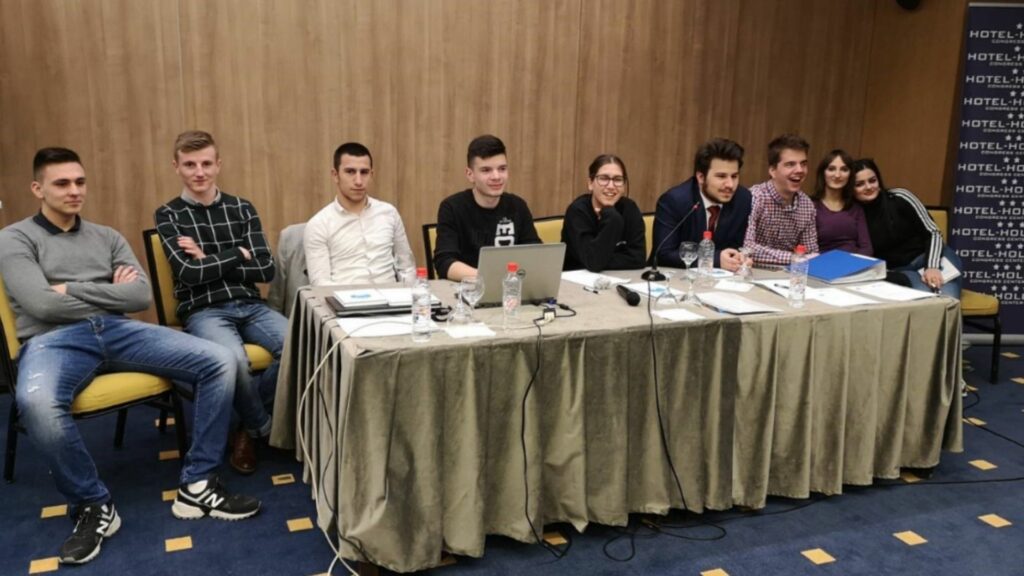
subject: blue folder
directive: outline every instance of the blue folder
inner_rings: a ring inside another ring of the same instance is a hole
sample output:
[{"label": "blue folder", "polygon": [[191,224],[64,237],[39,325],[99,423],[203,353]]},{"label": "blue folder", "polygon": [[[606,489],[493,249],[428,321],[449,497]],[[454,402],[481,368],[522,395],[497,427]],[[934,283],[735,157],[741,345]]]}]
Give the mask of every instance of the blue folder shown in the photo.
[{"label": "blue folder", "polygon": [[833,284],[837,284],[884,279],[886,275],[886,268],[884,260],[851,253],[841,250],[831,250],[809,260],[808,276]]}]

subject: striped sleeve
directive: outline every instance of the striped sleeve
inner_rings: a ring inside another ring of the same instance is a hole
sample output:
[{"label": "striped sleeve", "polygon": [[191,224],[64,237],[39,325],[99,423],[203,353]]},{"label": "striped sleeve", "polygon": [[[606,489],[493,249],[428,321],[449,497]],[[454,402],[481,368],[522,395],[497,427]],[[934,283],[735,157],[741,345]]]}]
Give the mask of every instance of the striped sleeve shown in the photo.
[{"label": "striped sleeve", "polygon": [[929,247],[927,253],[927,268],[933,268],[938,269],[940,266],[943,248],[943,242],[941,233],[937,226],[929,215],[927,210],[917,197],[908,190],[900,188],[897,188],[888,190],[893,196],[907,203],[921,222],[921,223],[931,236]]}]

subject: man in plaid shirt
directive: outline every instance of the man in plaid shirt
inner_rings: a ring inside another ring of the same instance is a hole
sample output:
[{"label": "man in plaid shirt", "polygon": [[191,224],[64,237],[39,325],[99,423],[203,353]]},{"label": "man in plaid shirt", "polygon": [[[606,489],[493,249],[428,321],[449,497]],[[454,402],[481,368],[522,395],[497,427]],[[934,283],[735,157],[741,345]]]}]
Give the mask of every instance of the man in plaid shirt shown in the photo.
[{"label": "man in plaid shirt", "polygon": [[770,179],[750,188],[753,198],[752,207],[743,246],[751,250],[751,256],[757,266],[784,266],[789,264],[795,247],[802,244],[810,256],[817,255],[818,249],[815,208],[812,200],[800,190],[808,172],[808,152],[810,145],[805,139],[793,134],[785,134],[774,139],[769,143],[768,155]]},{"label": "man in plaid shirt", "polygon": [[[155,216],[157,228],[174,274],[175,296],[179,301],[177,312],[186,332],[218,343],[233,351],[238,366],[234,405],[243,427],[232,436],[233,448],[228,461],[240,473],[251,474],[256,468],[255,439],[268,436],[272,422],[267,408],[273,401],[287,321],[280,313],[268,308],[255,283],[271,281],[275,272],[273,259],[255,208],[246,200],[224,193],[215,185],[221,162],[213,137],[206,132],[190,131],[178,136],[174,149],[174,166],[184,185],[180,196],[161,206]],[[258,344],[272,353],[273,363],[257,376],[251,373],[244,343]]]}]

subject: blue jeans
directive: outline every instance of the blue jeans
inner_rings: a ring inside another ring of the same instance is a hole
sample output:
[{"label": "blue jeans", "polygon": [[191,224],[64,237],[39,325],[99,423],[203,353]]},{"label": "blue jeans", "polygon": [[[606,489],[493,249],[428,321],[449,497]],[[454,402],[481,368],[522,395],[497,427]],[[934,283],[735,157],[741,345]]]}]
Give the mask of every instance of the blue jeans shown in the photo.
[{"label": "blue jeans", "polygon": [[58,489],[73,508],[86,504],[104,503],[110,499],[109,492],[101,480],[70,413],[70,407],[75,396],[98,375],[111,372],[130,371],[150,373],[193,385],[195,395],[192,445],[183,460],[179,483],[190,483],[208,478],[222,460],[230,418],[230,403],[236,376],[233,358],[229,351],[178,331],[113,315],[103,315],[70,324],[30,338],[20,351],[16,399],[21,422],[52,473]]},{"label": "blue jeans", "polygon": [[[273,403],[281,354],[287,327],[287,319],[279,313],[271,309],[264,302],[236,300],[200,309],[187,317],[183,326],[188,333],[221,344],[233,352],[237,368],[237,379],[235,389],[234,406],[242,420],[242,424],[253,437],[260,437],[269,434],[272,421],[265,406]],[[266,370],[254,375],[251,371],[248,358],[244,348],[244,343],[256,344],[268,350],[274,359]]]},{"label": "blue jeans", "polygon": [[[925,284],[918,272],[921,268],[925,267],[927,254],[922,254],[907,265],[893,269],[893,271],[903,273],[909,280],[915,289],[931,292],[931,288]],[[941,289],[942,294],[958,299],[960,298],[963,275],[943,285]],[[963,270],[962,261],[952,248],[944,244],[942,255],[961,271]]]}]

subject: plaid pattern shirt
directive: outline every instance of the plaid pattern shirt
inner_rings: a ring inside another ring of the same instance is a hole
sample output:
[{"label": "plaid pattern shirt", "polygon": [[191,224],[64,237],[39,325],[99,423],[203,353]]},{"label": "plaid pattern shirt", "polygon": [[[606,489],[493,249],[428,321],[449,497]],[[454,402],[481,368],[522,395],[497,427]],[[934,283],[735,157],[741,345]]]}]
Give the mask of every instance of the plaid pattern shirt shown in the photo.
[{"label": "plaid pattern shirt", "polygon": [[816,210],[811,199],[802,192],[797,192],[792,204],[787,205],[776,189],[772,180],[767,181],[750,187],[753,199],[750,217],[743,246],[751,250],[751,256],[757,266],[784,266],[790,263],[793,251],[798,244],[804,245],[808,255],[819,252],[816,225]]},{"label": "plaid pattern shirt", "polygon": [[[261,295],[255,283],[272,281],[275,271],[273,259],[257,213],[252,204],[246,200],[218,191],[216,199],[208,206],[201,205],[184,194],[160,207],[155,214],[157,229],[174,274],[175,296],[179,301],[177,315],[182,319],[196,310],[213,305],[238,299],[261,300]],[[206,257],[194,259],[178,246],[177,239],[182,236],[193,238]],[[247,262],[244,258],[241,247],[249,251],[252,257]]]}]

